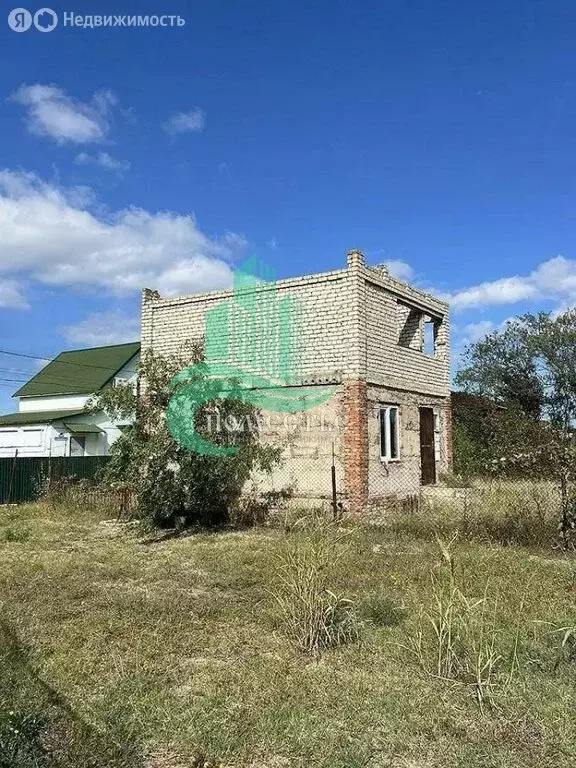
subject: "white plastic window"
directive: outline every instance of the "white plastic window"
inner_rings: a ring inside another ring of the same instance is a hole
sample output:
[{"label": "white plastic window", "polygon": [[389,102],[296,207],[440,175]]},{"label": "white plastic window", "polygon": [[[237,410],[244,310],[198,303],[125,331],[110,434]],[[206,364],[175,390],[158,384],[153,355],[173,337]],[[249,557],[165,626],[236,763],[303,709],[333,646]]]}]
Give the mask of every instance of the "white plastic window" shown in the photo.
[{"label": "white plastic window", "polygon": [[399,459],[399,410],[398,406],[389,405],[380,407],[380,452],[381,460],[386,461],[390,461]]}]

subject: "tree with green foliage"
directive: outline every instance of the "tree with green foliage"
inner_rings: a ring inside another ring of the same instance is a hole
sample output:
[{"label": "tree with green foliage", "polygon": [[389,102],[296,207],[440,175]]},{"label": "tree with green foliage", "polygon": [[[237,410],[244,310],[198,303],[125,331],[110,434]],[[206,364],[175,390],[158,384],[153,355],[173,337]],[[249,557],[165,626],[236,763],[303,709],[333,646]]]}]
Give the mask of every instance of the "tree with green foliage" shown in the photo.
[{"label": "tree with green foliage", "polygon": [[467,348],[461,369],[455,380],[468,393],[482,396],[503,408],[492,424],[492,469],[507,473],[521,472],[533,476],[555,479],[560,490],[562,510],[561,531],[565,538],[574,529],[576,520],[576,449],[574,437],[576,426],[576,309],[555,316],[550,313],[528,314],[508,322],[502,330],[495,331]]},{"label": "tree with green foliage", "polygon": [[466,348],[463,366],[456,376],[456,383],[463,388],[465,392],[487,398],[492,403],[506,406],[513,405],[521,410],[528,418],[539,419],[542,413],[544,393],[542,383],[537,370],[530,330],[531,316],[526,316],[508,322],[503,329],[492,332],[482,339]]},{"label": "tree with green foliage", "polygon": [[[138,392],[128,386],[106,389],[89,406],[95,410],[102,410],[115,420],[126,420],[134,422],[113,445],[110,460],[105,469],[104,482],[129,485],[136,495],[138,515],[156,527],[216,526],[228,523],[232,507],[237,503],[246,484],[254,472],[269,472],[280,457],[281,449],[261,444],[258,433],[259,413],[252,405],[234,397],[240,393],[238,382],[210,379],[202,374],[202,348],[201,344],[190,344],[181,355],[161,356],[147,351],[140,362]],[[169,384],[177,374],[190,364],[196,364],[194,385],[200,393],[204,387],[213,398],[196,412],[194,429],[214,444],[236,449],[232,455],[208,456],[192,452],[175,440],[166,427],[165,412],[174,390]]]},{"label": "tree with green foliage", "polygon": [[452,393],[451,400],[453,427],[453,457],[454,471],[456,475],[466,479],[475,476],[484,474],[493,457],[498,419],[501,415],[502,411],[493,400],[480,395],[457,391]]}]

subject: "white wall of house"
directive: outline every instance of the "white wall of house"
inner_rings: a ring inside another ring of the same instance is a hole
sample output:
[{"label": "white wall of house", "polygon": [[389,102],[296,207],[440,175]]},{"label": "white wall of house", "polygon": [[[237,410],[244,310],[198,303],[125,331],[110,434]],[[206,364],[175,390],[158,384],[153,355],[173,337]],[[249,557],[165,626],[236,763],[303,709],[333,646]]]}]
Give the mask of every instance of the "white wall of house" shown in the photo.
[{"label": "white wall of house", "polygon": [[[65,428],[62,423],[14,426],[0,426],[0,457],[14,456],[17,448],[19,456],[26,457],[70,456],[71,450],[71,440],[73,436]],[[97,456],[108,455],[112,445],[122,433],[117,423],[111,421],[103,412],[93,413],[86,412],[74,417],[64,418],[65,423],[96,424],[103,432],[85,434],[85,456]],[[19,399],[19,412],[24,413],[65,410],[81,411],[92,396],[85,395],[56,395],[40,397],[25,397]],[[136,384],[139,355],[135,355],[116,375],[114,384]]]},{"label": "white wall of house", "polygon": [[140,355],[136,355],[116,374],[115,381],[124,381],[136,385],[137,374],[140,357]]},{"label": "white wall of house", "polygon": [[[0,457],[14,456],[17,448],[19,457],[27,457],[70,456],[72,436],[61,423],[32,425],[0,427]],[[102,413],[84,415],[66,420],[68,424],[74,422],[96,424],[104,431],[86,434],[84,456],[99,456],[108,454],[113,443],[121,434],[121,430]]]},{"label": "white wall of house", "polygon": [[45,424],[21,426],[0,427],[0,456],[14,456],[17,449],[20,457],[48,456],[60,456],[67,455],[67,440],[57,440],[60,432],[49,425]]},{"label": "white wall of house", "polygon": [[35,456],[44,455],[44,450],[46,442],[46,425],[31,425],[24,428],[15,426],[0,428],[0,456],[14,456],[17,449],[20,456]]},{"label": "white wall of house", "polygon": [[[83,409],[92,396],[83,394],[81,395],[57,395],[19,398],[19,412],[28,412]],[[120,370],[115,378],[115,383],[126,383],[134,385],[136,384],[137,371],[139,356],[136,356],[130,361]]]},{"label": "white wall of house", "polygon": [[85,405],[90,398],[90,395],[62,395],[58,396],[28,397],[19,398],[19,412],[53,411],[58,410],[82,410]]}]

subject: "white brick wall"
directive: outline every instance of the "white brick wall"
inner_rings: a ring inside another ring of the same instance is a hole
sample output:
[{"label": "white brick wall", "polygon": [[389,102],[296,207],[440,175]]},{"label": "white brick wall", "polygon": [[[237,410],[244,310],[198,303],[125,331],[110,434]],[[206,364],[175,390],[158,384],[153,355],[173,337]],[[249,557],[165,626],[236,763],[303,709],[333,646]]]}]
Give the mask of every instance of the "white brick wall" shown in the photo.
[{"label": "white brick wall", "polygon": [[[383,271],[355,265],[347,269],[279,281],[274,284],[279,299],[288,293],[294,298],[298,309],[294,312],[295,336],[301,362],[301,380],[309,382],[363,378],[372,383],[444,397],[449,393],[449,339],[447,304],[392,278]],[[173,298],[160,298],[155,292],[144,291],[142,307],[142,347],[163,354],[177,353],[187,341],[201,338],[205,333],[206,311],[233,297],[231,291],[218,291]],[[436,357],[429,357],[417,348],[407,349],[398,344],[403,309],[398,300],[411,303],[418,308],[443,320],[438,337]],[[265,331],[261,328],[256,328],[256,338]]]},{"label": "white brick wall", "polygon": [[[308,381],[340,380],[352,366],[352,358],[355,348],[350,342],[352,335],[352,295],[354,283],[346,269],[312,276],[280,281],[275,284],[277,300],[289,293],[297,303],[294,314],[295,338],[301,364],[301,379]],[[175,298],[155,298],[148,292],[144,292],[142,307],[142,347],[163,354],[177,353],[186,341],[202,338],[205,333],[205,313],[223,301],[231,299],[232,291],[220,291]],[[256,341],[263,332],[263,328],[256,328]]]},{"label": "white brick wall", "polygon": [[[445,397],[449,395],[450,360],[449,349],[449,322],[447,305],[384,274],[373,279],[374,270],[365,270],[366,280],[366,303],[367,325],[366,339],[367,351],[367,380],[372,383],[404,390]],[[414,344],[412,348],[406,348],[398,343],[407,312],[403,304],[398,305],[398,300],[409,303],[427,313],[442,319],[438,334],[435,357],[429,356],[419,349],[420,344]]]},{"label": "white brick wall", "polygon": [[[449,396],[449,330],[448,307],[444,302],[390,276],[386,270],[364,267],[361,254],[354,253],[346,269],[279,281],[259,290],[276,290],[278,299],[290,294],[298,306],[294,316],[295,336],[301,357],[301,369],[296,383],[335,383],[348,380],[365,380],[369,386],[368,428],[369,432],[369,491],[371,496],[413,492],[418,488],[420,475],[418,406],[434,406],[439,414],[442,433],[438,440],[437,468],[440,473],[446,466],[444,418]],[[186,343],[204,337],[206,312],[232,297],[232,291],[218,291],[173,298],[161,298],[156,292],[145,289],[142,299],[142,349],[162,354],[178,353]],[[329,492],[330,450],[309,435],[301,435],[285,446],[285,463],[270,481],[273,488],[285,482],[295,483],[297,492],[320,497]],[[385,471],[380,462],[377,429],[378,403],[387,401],[401,404],[401,462]],[[420,337],[408,349],[397,342],[407,313],[406,304],[440,321],[435,356],[428,356],[421,350]],[[340,487],[342,444],[340,435],[334,437]],[[257,340],[270,329],[257,326],[254,331]],[[275,437],[269,434],[261,436],[267,441]]]},{"label": "white brick wall", "polygon": [[341,387],[337,387],[331,397],[321,405],[300,414],[263,414],[264,425],[260,435],[261,442],[283,448],[282,462],[274,467],[271,474],[254,477],[260,489],[266,491],[278,491],[288,488],[292,489],[296,500],[300,498],[314,499],[318,501],[331,499],[331,471],[333,451],[337,485],[340,499],[344,488],[343,465],[343,428],[344,418]]}]

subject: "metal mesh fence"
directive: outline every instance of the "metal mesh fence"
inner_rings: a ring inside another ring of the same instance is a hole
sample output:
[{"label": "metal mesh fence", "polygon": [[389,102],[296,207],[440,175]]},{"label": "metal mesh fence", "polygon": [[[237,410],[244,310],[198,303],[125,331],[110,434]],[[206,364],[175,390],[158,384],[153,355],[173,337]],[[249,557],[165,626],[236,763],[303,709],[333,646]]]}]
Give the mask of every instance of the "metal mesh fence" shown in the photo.
[{"label": "metal mesh fence", "polygon": [[[445,442],[441,421],[432,407],[422,407],[418,404],[387,406],[378,401],[369,402],[367,408],[357,407],[355,430],[350,426],[354,412],[346,398],[345,388],[341,386],[319,406],[296,412],[263,412],[256,418],[247,418],[232,414],[224,418],[207,417],[203,425],[205,438],[214,443],[223,431],[256,430],[259,442],[280,451],[280,460],[274,463],[269,473],[257,472],[251,477],[250,490],[263,495],[280,495],[290,498],[292,504],[304,507],[324,507],[341,513],[366,507],[389,506],[399,500],[413,501],[424,484],[434,485],[444,472],[447,462]],[[427,438],[428,463],[424,466],[420,428],[423,412],[429,417],[429,432]]]},{"label": "metal mesh fence", "polygon": [[265,418],[260,436],[264,442],[282,448],[282,457],[269,476],[260,479],[263,490],[290,492],[293,503],[304,506],[331,505],[344,511],[393,506],[400,500],[413,505],[423,486],[435,486],[445,478],[449,462],[443,411],[417,403],[388,405],[374,399],[355,412],[346,399],[344,388],[340,390],[320,408],[284,417],[280,414]]},{"label": "metal mesh fence", "polygon": [[519,545],[535,547],[565,545],[574,546],[573,510],[576,489],[567,489],[562,482],[528,477],[519,478],[477,477],[467,482],[461,480],[458,484],[453,478],[450,483],[434,487],[424,487],[419,494],[417,507],[413,511],[417,514],[395,518],[395,529],[409,528],[420,537],[448,539],[455,536],[504,545]]}]

